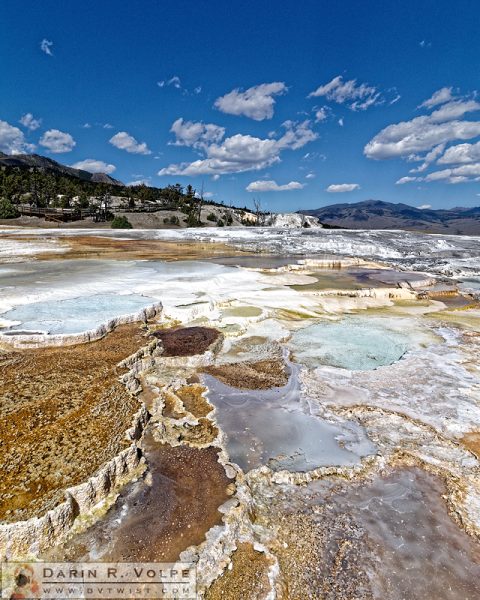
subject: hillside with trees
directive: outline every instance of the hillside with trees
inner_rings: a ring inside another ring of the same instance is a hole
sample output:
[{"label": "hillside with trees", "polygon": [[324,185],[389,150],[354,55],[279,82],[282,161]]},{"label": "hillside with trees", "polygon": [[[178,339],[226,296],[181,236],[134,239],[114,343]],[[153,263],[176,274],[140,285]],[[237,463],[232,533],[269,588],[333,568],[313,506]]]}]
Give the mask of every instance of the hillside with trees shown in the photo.
[{"label": "hillside with trees", "polygon": [[[24,161],[14,161],[15,157],[6,157],[0,157],[0,219],[14,218],[20,215],[45,215],[57,213],[70,216],[70,220],[89,217],[101,220],[112,220],[115,214],[127,211],[135,213],[166,211],[166,215],[162,220],[165,225],[191,227],[205,225],[227,226],[234,224],[252,225],[255,221],[255,215],[247,208],[240,209],[204,198],[202,192],[198,193],[191,185],[184,187],[179,184],[169,185],[163,188],[143,185],[127,186],[106,176],[110,181],[104,181],[102,177],[92,178],[85,178],[82,171],[63,166],[50,159],[38,161],[44,157],[36,157],[33,167]],[[209,213],[208,207],[213,208]]]}]

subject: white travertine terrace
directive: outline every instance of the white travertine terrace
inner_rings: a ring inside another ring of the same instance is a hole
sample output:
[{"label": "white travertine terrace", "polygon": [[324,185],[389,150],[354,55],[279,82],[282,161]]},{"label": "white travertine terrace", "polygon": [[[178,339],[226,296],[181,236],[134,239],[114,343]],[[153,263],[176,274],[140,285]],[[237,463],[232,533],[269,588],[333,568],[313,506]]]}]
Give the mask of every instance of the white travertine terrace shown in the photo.
[{"label": "white travertine terrace", "polygon": [[[217,438],[204,444],[221,447],[220,461],[235,478],[236,492],[221,509],[223,522],[209,531],[203,544],[184,550],[180,558],[197,562],[201,594],[231,563],[231,557],[239,542],[249,542],[272,560],[268,576],[273,590],[283,576],[275,549],[276,526],[268,516],[269,504],[279,505],[281,493],[295,497],[321,482],[343,481],[342,485],[361,486],[367,499],[369,486],[382,490],[381,477],[391,473],[394,481],[407,481],[402,469],[421,468],[445,486],[445,505],[452,520],[475,540],[480,536],[480,463],[474,451],[464,442],[465,435],[480,431],[480,314],[475,304],[475,290],[480,288],[480,238],[387,232],[235,230],[215,231],[216,241],[230,242],[240,247],[293,256],[289,264],[275,268],[230,266],[209,261],[175,261],[47,260],[0,264],[0,326],[0,341],[14,346],[90,342],[120,323],[139,319],[137,313],[94,324],[93,331],[64,335],[14,333],[8,311],[18,306],[34,308],[40,303],[51,303],[52,312],[61,301],[71,300],[75,319],[75,299],[94,303],[100,295],[129,293],[143,296],[154,309],[140,314],[161,324],[215,326],[222,334],[221,341],[200,356],[162,358],[161,353],[142,353],[130,361],[132,393],[139,392],[137,376],[145,377],[159,393],[150,411],[158,438],[174,444],[185,443],[177,433],[199,423],[192,415],[163,418],[162,393],[181,387],[201,367],[281,358],[283,349],[297,364],[298,389],[284,407],[329,426],[324,431],[341,431],[342,452],[335,453],[335,444],[328,438],[328,463],[301,470],[302,460],[289,461],[297,468],[282,468],[294,454],[285,442],[286,461],[278,459],[276,468],[262,458],[282,444],[273,431],[276,423],[289,427],[276,412],[264,437],[265,453],[252,468],[238,466],[228,452],[236,433],[249,438],[254,449],[269,422],[267,413],[256,425],[253,404],[246,407],[252,426],[235,419],[236,402],[248,402],[248,392],[229,394],[228,386],[211,385],[210,396],[213,409],[207,418],[220,428]],[[206,230],[102,232],[105,237],[212,241],[213,231]],[[0,547],[14,557],[16,550],[36,552],[29,541],[44,523],[17,524],[19,541],[8,545],[7,536],[12,534],[16,525],[0,525]],[[62,504],[48,521],[64,532],[73,525]],[[446,298],[456,298],[456,285],[470,289],[460,310],[450,309]],[[213,392],[225,394],[232,404],[224,414],[221,401],[215,402]],[[447,275],[445,304],[437,294],[439,279]],[[104,498],[93,494],[83,508],[87,514]],[[275,410],[275,391],[265,397],[268,410]],[[341,462],[347,450],[356,453],[356,460]],[[349,423],[355,423],[351,440],[344,434]],[[58,233],[35,231],[41,247],[43,236]],[[368,440],[368,451],[359,450],[359,441]],[[349,322],[359,328],[349,339]],[[412,489],[425,483],[413,477]],[[254,510],[259,517],[255,523],[250,516]],[[78,232],[61,231],[67,238]],[[342,339],[349,354],[342,355]],[[333,285],[337,273],[342,284]],[[293,427],[296,420],[286,413]],[[324,324],[329,334],[321,335]],[[436,299],[428,300],[429,290]]]}]

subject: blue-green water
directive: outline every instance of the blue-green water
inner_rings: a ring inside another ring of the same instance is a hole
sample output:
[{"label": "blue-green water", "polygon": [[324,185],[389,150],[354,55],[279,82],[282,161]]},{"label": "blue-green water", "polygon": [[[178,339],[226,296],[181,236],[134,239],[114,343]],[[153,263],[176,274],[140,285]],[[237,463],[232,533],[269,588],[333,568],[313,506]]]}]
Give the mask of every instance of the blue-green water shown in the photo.
[{"label": "blue-green water", "polygon": [[75,334],[93,329],[113,318],[123,315],[132,315],[155,303],[155,299],[137,294],[120,295],[116,294],[98,294],[89,296],[60,300],[43,301],[19,306],[3,314],[3,318],[21,323],[6,329],[13,334],[19,329],[23,333],[30,332],[39,332],[51,334]]},{"label": "blue-green water", "polygon": [[338,321],[318,323],[297,331],[293,336],[290,344],[295,360],[310,367],[326,365],[352,370],[367,370],[391,364],[399,360],[409,348],[410,342],[408,335],[401,330],[400,324],[389,319],[376,317],[352,316]]}]

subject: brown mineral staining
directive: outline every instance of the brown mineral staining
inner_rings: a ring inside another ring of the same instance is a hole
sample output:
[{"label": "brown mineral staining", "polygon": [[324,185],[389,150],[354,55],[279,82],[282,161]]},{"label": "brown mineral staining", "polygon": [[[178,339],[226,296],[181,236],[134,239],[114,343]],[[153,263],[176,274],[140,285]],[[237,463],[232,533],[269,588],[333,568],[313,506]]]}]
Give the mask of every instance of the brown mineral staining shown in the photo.
[{"label": "brown mineral staining", "polygon": [[4,351],[0,355],[0,366],[2,374],[0,401],[2,416],[0,423],[0,450],[3,461],[0,485],[0,520],[15,521],[40,515],[64,500],[64,489],[83,482],[103,464],[115,456],[129,444],[124,435],[131,425],[133,415],[140,409],[139,403],[117,379],[127,370],[116,367],[118,363],[145,345],[147,341],[137,323],[121,326],[100,340],[87,344],[37,349]]},{"label": "brown mineral staining", "polygon": [[205,538],[206,532],[212,527],[221,523],[222,516],[218,509],[228,498],[227,488],[231,481],[226,475],[223,467],[218,461],[218,449],[212,448],[200,449],[183,446],[174,447],[156,442],[151,435],[147,434],[143,443],[148,469],[147,479],[131,483],[122,492],[116,502],[103,519],[81,534],[73,538],[56,551],[58,556],[49,556],[48,559],[75,560],[90,560],[89,551],[96,555],[96,560],[109,561],[162,561],[166,562],[178,560],[180,553],[191,545],[199,545]]},{"label": "brown mineral staining", "polygon": [[191,385],[184,386],[175,391],[177,396],[182,402],[186,411],[190,412],[195,418],[206,417],[213,409],[213,407],[203,395],[207,389],[203,386],[198,384],[193,384]]},{"label": "brown mineral staining", "polygon": [[465,434],[461,440],[461,443],[473,453],[480,460],[480,432],[470,432]]},{"label": "brown mineral staining", "polygon": [[212,444],[216,439],[219,433],[218,428],[207,418],[201,417],[196,424],[182,423],[177,423],[173,421],[165,423],[168,439],[173,440],[177,442],[189,444],[193,446],[202,447]]},{"label": "brown mineral staining", "polygon": [[[279,523],[279,537],[273,551],[279,562],[281,576],[278,582],[277,596],[282,600],[303,600],[307,598],[323,599],[328,598],[343,600],[354,598],[360,600],[373,600],[368,575],[368,558],[363,565],[358,546],[368,542],[357,529],[352,519],[345,514],[333,519],[323,519],[307,513],[282,514]],[[355,540],[355,544],[350,543],[350,539]]]},{"label": "brown mineral staining", "polygon": [[176,394],[169,391],[165,391],[162,395],[162,397],[164,404],[162,412],[163,416],[168,418],[179,419],[187,415],[183,411],[179,410],[179,400]]},{"label": "brown mineral staining", "polygon": [[206,367],[201,370],[215,377],[227,385],[242,389],[269,389],[275,387],[280,387],[287,384],[288,379],[285,364],[280,360],[271,359],[254,362],[249,362],[231,363],[223,365]]},{"label": "brown mineral staining", "polygon": [[206,600],[236,600],[240,599],[251,600],[263,600],[271,590],[270,583],[268,577],[268,570],[271,565],[271,562],[264,553],[254,550],[253,545],[249,543],[239,543],[237,549],[232,556],[232,568],[225,570],[223,574],[214,582],[208,590],[205,596]]},{"label": "brown mineral staining", "polygon": [[184,357],[202,354],[207,351],[214,342],[218,340],[221,334],[216,329],[205,327],[188,327],[184,328],[176,328],[157,330],[151,334],[161,340],[164,350],[162,355],[168,357]]},{"label": "brown mineral staining", "polygon": [[[248,255],[248,252],[231,248],[225,244],[219,243],[203,243],[192,241],[172,241],[128,239],[119,239],[108,237],[79,235],[54,238],[67,247],[66,251],[60,255],[58,253],[54,256],[50,253],[39,254],[38,258],[48,260],[63,258],[69,259],[88,258],[131,260],[137,259],[144,260],[190,260],[209,259],[213,257],[228,257]],[[22,239],[22,236],[16,236],[17,239]]]}]

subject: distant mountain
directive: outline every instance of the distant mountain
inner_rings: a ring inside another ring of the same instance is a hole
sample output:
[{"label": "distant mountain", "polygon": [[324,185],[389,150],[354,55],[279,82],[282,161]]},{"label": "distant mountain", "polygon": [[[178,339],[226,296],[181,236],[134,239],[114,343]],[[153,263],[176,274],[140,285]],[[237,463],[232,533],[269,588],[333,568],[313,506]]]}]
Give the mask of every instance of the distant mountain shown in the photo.
[{"label": "distant mountain", "polygon": [[124,186],[122,182],[115,179],[104,173],[91,173],[87,171],[78,169],[64,165],[52,159],[35,154],[28,154],[8,155],[0,152],[0,167],[4,166],[26,168],[34,168],[72,176],[82,180],[97,183],[106,183],[112,185]]},{"label": "distant mountain", "polygon": [[400,203],[396,204],[375,200],[369,200],[353,204],[336,204],[316,209],[297,211],[301,214],[316,216],[324,225],[353,229],[399,229],[421,231],[432,233],[463,234],[468,235],[480,235],[480,207],[468,208],[460,207],[446,210],[421,209]]}]

